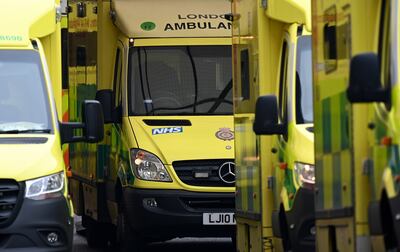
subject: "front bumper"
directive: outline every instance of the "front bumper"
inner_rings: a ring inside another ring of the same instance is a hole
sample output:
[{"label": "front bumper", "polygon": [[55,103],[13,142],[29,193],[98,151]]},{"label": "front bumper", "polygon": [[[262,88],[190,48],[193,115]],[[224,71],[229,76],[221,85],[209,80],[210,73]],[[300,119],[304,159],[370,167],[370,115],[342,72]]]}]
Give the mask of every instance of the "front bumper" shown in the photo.
[{"label": "front bumper", "polygon": [[[24,198],[21,207],[17,213],[14,221],[9,225],[5,227],[0,227],[0,251],[6,250],[9,251],[28,251],[32,252],[41,251],[53,252],[70,251],[72,250],[73,229],[73,219],[70,215],[70,212],[66,201],[64,197],[41,200],[33,200]],[[52,232],[56,232],[60,238],[60,242],[50,245],[47,241],[46,236]]]},{"label": "front bumper", "polygon": [[[232,213],[235,211],[234,206],[234,193],[209,193],[191,192],[180,190],[144,190],[140,189],[126,188],[124,191],[124,199],[126,210],[129,212],[127,217],[132,229],[150,240],[160,240],[178,237],[231,237],[235,235],[236,225],[203,225],[203,213]],[[156,206],[153,205],[155,200]]]}]

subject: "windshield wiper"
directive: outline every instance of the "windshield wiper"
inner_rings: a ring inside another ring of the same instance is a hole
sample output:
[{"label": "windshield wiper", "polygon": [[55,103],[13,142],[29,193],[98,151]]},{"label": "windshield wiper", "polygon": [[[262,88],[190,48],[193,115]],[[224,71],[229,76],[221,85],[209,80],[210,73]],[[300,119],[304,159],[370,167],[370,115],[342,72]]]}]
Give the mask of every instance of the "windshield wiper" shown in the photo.
[{"label": "windshield wiper", "polygon": [[[154,112],[161,110],[165,110],[169,111],[180,110],[190,108],[199,105],[211,102],[214,102],[222,99],[218,98],[207,98],[202,100],[201,100],[194,104],[192,104],[180,107],[171,108],[165,107],[155,108],[149,112],[154,114]],[[179,114],[183,114],[200,115],[210,115],[210,113],[199,113],[179,112]],[[233,102],[231,101],[226,100],[222,100],[221,103],[233,104]]]},{"label": "windshield wiper", "polygon": [[12,134],[29,133],[50,133],[51,131],[51,129],[25,129],[23,130],[14,129],[10,130],[0,130],[0,134]]},{"label": "windshield wiper", "polygon": [[225,99],[227,95],[232,88],[233,84],[232,83],[232,78],[227,84],[220,94],[215,102],[209,110],[208,112],[209,114],[213,114],[220,105],[225,101],[227,101]]}]

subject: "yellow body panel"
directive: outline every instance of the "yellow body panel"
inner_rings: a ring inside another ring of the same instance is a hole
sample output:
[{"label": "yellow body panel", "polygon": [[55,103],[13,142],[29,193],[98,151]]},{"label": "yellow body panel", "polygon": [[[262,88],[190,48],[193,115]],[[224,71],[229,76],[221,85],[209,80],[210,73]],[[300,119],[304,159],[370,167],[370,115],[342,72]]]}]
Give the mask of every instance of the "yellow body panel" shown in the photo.
[{"label": "yellow body panel", "polygon": [[[25,51],[37,50],[40,56],[44,78],[47,97],[45,103],[49,103],[49,113],[54,132],[50,134],[39,134],[17,135],[1,134],[0,139],[7,138],[42,137],[48,140],[41,144],[1,144],[0,149],[1,156],[0,163],[1,167],[13,167],[10,169],[3,169],[0,175],[1,179],[11,179],[21,182],[38,178],[60,172],[64,172],[65,178],[65,186],[64,195],[72,218],[73,210],[71,202],[68,196],[68,187],[60,138],[59,123],[61,121],[63,112],[62,107],[61,72],[61,31],[60,20],[58,16],[59,11],[56,7],[60,4],[60,0],[45,0],[43,1],[13,1],[4,3],[0,11],[1,20],[0,23],[0,51],[5,50],[27,50]],[[36,41],[36,48],[32,45],[32,41]]]},{"label": "yellow body panel", "polygon": [[[29,145],[25,146],[26,150],[26,161],[19,164],[17,169],[8,170],[7,177],[22,181],[31,178],[35,178],[47,175],[55,172],[64,170],[64,165],[61,157],[60,141],[60,137],[58,129],[58,119],[62,117],[55,117],[62,114],[61,107],[61,62],[60,53],[61,43],[59,38],[59,23],[56,23],[56,15],[55,2],[52,0],[38,2],[32,1],[27,1],[23,3],[19,1],[14,1],[1,8],[0,13],[2,17],[9,20],[18,19],[12,27],[12,31],[16,39],[15,41],[11,35],[4,35],[5,39],[0,41],[0,50],[4,49],[9,50],[17,49],[22,50],[34,50],[30,40],[36,40],[41,60],[47,89],[50,95],[47,99],[50,104],[50,114],[53,116],[52,123],[55,130],[55,134],[43,149],[36,146]],[[22,154],[14,151],[15,155],[8,154],[5,160],[7,165]],[[0,32],[6,34],[10,26],[8,22],[0,22]],[[20,19],[21,15],[26,17],[22,20]],[[25,9],[27,13],[20,12]],[[44,165],[48,162],[50,166]],[[33,162],[28,162],[30,158]]]},{"label": "yellow body panel", "polygon": [[147,38],[152,37],[156,38],[165,37],[170,38],[211,37],[222,37],[231,38],[230,22],[224,18],[224,15],[230,13],[230,8],[229,1],[204,0],[200,2],[196,0],[187,0],[183,2],[179,0],[171,0],[167,2],[163,0],[152,0],[152,4],[150,8],[147,0],[126,1],[120,0],[112,1],[112,9],[118,14],[115,18],[115,22],[118,28],[128,37],[141,38]]},{"label": "yellow body panel", "polygon": [[172,38],[174,39],[168,38],[143,38],[141,39],[134,39],[134,45],[137,46],[168,46],[191,45],[231,45],[232,43],[232,39],[230,38]]}]

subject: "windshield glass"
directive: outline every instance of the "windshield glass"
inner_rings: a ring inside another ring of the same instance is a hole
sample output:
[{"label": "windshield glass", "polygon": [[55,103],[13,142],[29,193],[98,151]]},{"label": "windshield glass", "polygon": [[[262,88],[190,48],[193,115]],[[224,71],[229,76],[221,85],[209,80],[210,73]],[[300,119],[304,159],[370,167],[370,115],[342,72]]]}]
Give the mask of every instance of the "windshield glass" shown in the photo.
[{"label": "windshield glass", "polygon": [[224,115],[233,113],[232,100],[231,46],[172,46],[170,47],[137,47],[131,48],[130,54],[129,79],[129,115],[135,115]]},{"label": "windshield glass", "polygon": [[18,133],[23,131],[28,132],[49,132],[51,128],[51,123],[49,115],[49,110],[48,97],[46,91],[39,53],[33,50],[0,50],[0,133],[8,132],[13,133]]},{"label": "windshield glass", "polygon": [[311,34],[306,36],[302,36],[298,38],[297,47],[296,72],[296,121],[298,124],[309,123],[313,123],[313,104],[312,81],[312,63]]}]

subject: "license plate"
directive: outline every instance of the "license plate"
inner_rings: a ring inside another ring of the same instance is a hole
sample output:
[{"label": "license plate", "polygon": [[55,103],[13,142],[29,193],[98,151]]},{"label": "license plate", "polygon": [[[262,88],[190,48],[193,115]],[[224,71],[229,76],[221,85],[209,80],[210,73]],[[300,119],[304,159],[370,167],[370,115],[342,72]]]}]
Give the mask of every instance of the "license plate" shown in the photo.
[{"label": "license plate", "polygon": [[203,213],[203,225],[234,225],[236,224],[236,220],[234,214],[235,213]]}]

